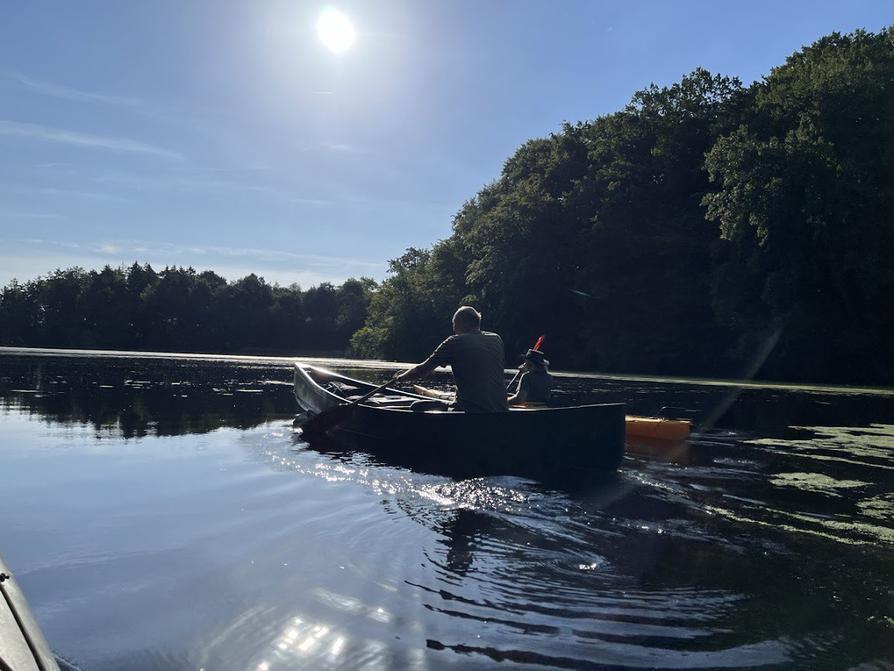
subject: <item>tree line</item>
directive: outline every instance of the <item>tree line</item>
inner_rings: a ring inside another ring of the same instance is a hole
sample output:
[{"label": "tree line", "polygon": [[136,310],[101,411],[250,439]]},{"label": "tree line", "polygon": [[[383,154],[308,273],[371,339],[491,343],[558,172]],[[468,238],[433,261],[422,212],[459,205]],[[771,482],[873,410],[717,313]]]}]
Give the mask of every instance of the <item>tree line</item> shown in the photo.
[{"label": "tree line", "polygon": [[752,86],[699,68],[671,86],[639,90],[622,110],[588,121],[564,124],[560,132],[528,141],[506,161],[499,177],[466,202],[453,219],[451,235],[428,249],[412,249],[390,263],[388,277],[379,285],[367,278],[303,290],[271,286],[253,274],[232,284],[213,273],[171,267],[157,273],[147,266],[87,272],[74,268],[3,289],[0,295],[0,343],[11,344],[219,351],[349,349],[356,356],[411,360],[423,358],[450,331],[449,318],[459,304],[473,304],[484,313],[485,327],[502,333],[510,355],[525,351],[541,333],[547,336],[546,350],[556,366],[610,372],[739,377],[827,382],[894,384],[894,27],[878,32],[834,33],[801,50]]},{"label": "tree line", "polygon": [[344,353],[351,337],[365,322],[367,307],[376,283],[369,278],[349,279],[337,287],[327,282],[304,290],[297,286],[281,287],[253,274],[231,282],[211,271],[197,272],[194,268],[167,267],[157,272],[148,264],[135,263],[129,267],[106,267],[97,272],[74,268],[59,270],[25,283],[12,282],[0,291],[0,344],[15,346],[127,349],[186,352]]},{"label": "tree line", "polygon": [[550,358],[561,367],[631,373],[676,374],[835,382],[894,384],[894,27],[876,33],[832,34],[797,52],[753,85],[698,69],[670,87],[652,86],[635,94],[623,110],[589,121],[565,125],[559,133],[526,142],[505,164],[500,176],[467,202],[454,218],[452,235],[427,249],[411,249],[390,264],[390,275],[373,295],[366,323],[351,339],[356,352],[369,356],[418,360],[444,336],[453,307],[466,302],[481,308],[488,327],[501,333],[511,353],[523,352],[543,332]]}]

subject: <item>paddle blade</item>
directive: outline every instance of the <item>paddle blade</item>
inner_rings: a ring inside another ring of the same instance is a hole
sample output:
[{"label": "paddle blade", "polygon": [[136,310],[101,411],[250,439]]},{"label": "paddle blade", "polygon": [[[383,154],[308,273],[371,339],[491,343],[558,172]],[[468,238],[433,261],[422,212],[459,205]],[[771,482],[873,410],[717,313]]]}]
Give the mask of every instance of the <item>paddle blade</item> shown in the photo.
[{"label": "paddle blade", "polygon": [[309,419],[301,425],[301,434],[304,439],[311,440],[316,437],[322,437],[330,430],[339,424],[347,420],[352,416],[355,406],[348,404],[333,407],[323,411]]},{"label": "paddle blade", "polygon": [[535,344],[532,349],[535,351],[540,351],[540,347],[544,341],[545,337],[544,335],[541,335],[537,340]]}]

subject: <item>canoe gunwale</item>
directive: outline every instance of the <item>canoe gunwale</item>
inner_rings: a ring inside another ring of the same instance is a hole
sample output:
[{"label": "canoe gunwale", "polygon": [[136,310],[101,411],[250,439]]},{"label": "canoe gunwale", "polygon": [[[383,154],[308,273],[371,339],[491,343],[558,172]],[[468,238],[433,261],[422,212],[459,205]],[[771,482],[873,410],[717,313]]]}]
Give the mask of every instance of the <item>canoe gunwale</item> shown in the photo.
[{"label": "canoe gunwale", "polygon": [[59,667],[49,645],[44,637],[38,624],[13,573],[0,555],[0,575],[4,576],[0,585],[0,608],[4,611],[0,617],[0,669],[20,669],[29,668],[38,671],[59,671]]},{"label": "canoe gunwale", "polygon": [[[347,382],[365,391],[373,389],[375,385],[314,366],[295,362],[295,374],[296,378],[295,393],[296,399],[300,405],[302,400],[298,392],[298,382],[301,377],[308,383],[305,387],[326,401],[326,407],[331,407],[351,401],[322,386],[315,378],[318,374],[334,381]],[[392,407],[365,402],[356,407],[379,411],[432,415],[441,414],[457,417],[477,417],[489,415],[504,416],[506,412],[492,413],[468,413],[456,410],[446,411],[434,410],[421,413],[415,412],[406,407]],[[604,403],[600,404],[587,404],[570,407],[509,407],[509,413],[565,413],[587,409],[614,407],[623,407],[624,403]],[[383,392],[413,400],[432,400],[432,397],[387,387]]]},{"label": "canoe gunwale", "polygon": [[[294,365],[294,393],[299,405],[311,414],[315,414],[325,409],[349,402],[348,399],[324,387],[316,377],[325,377],[329,381],[338,381],[349,383],[363,391],[370,391],[376,387],[372,384],[335,373],[326,369],[297,362]],[[408,400],[427,400],[426,397],[396,389],[388,387],[380,393],[399,396]],[[401,412],[409,412],[409,408],[390,407],[372,402],[359,404],[364,407]],[[302,398],[298,391],[299,385],[305,392]],[[318,406],[307,408],[305,404]],[[307,403],[312,400],[317,403]]]}]

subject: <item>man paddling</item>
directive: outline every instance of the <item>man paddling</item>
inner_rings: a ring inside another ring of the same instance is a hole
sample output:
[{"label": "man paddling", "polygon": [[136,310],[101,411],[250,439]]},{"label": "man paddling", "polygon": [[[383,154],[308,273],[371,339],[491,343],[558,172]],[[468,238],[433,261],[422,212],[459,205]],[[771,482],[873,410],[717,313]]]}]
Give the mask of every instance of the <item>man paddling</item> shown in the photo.
[{"label": "man paddling", "polygon": [[454,334],[442,342],[426,360],[400,375],[397,379],[410,380],[427,376],[439,366],[451,366],[457,389],[455,401],[451,405],[452,409],[473,413],[508,411],[504,373],[504,348],[502,340],[498,334],[480,330],[481,315],[471,306],[462,306],[456,312],[452,319]]}]

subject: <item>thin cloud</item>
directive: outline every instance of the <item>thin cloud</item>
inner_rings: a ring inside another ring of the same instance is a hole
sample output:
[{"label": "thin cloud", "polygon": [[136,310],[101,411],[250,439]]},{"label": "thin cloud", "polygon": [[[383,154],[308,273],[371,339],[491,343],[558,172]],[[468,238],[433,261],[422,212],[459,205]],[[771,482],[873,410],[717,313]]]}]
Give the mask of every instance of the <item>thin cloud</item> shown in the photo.
[{"label": "thin cloud", "polygon": [[356,146],[344,143],[334,143],[324,142],[321,147],[334,151],[346,153],[353,153],[355,154],[364,153],[364,150]]},{"label": "thin cloud", "polygon": [[268,165],[249,165],[251,166],[217,167],[173,166],[168,169],[174,173],[203,174],[227,173],[238,174],[249,173],[270,172],[274,169]]},{"label": "thin cloud", "polygon": [[176,257],[201,257],[205,260],[211,257],[226,259],[249,259],[265,262],[299,264],[317,268],[342,268],[347,267],[371,271],[385,271],[386,263],[350,257],[299,253],[280,250],[219,246],[179,245],[172,243],[155,243],[144,240],[112,240],[72,242],[31,238],[10,241],[39,246],[60,247],[71,249],[80,249],[97,254],[133,255],[150,256],[170,259],[173,263]]},{"label": "thin cloud", "polygon": [[180,180],[176,185],[185,189],[204,189],[230,191],[241,191],[269,195],[285,199],[290,202],[306,205],[325,205],[332,202],[324,199],[311,198],[296,196],[282,190],[264,185],[257,185],[221,180]]},{"label": "thin cloud", "polygon": [[68,249],[80,249],[81,245],[77,243],[55,240],[49,240],[31,238],[20,241],[31,245],[39,245],[55,247],[60,247]]},{"label": "thin cloud", "polygon": [[360,259],[288,252],[265,249],[245,249],[230,247],[203,247],[163,243],[159,244],[140,240],[101,240],[74,242],[36,238],[6,240],[6,244],[0,251],[0,287],[15,278],[25,281],[58,268],[80,267],[90,269],[106,266],[128,266],[135,261],[151,263],[157,270],[167,265],[190,266],[199,269],[209,269],[230,280],[235,280],[253,273],[284,286],[295,283],[305,287],[326,282],[340,284],[349,277],[363,275],[378,277],[385,276],[385,264]]},{"label": "thin cloud", "polygon": [[224,247],[211,246],[211,247],[200,248],[205,252],[209,252],[228,257],[243,257],[271,261],[297,261],[322,266],[342,266],[346,265],[358,268],[366,268],[370,270],[382,270],[386,267],[384,263],[348,257],[296,253],[278,250]]},{"label": "thin cloud", "polygon": [[55,219],[64,218],[60,214],[29,212],[0,212],[0,218],[27,219]]},{"label": "thin cloud", "polygon": [[141,189],[174,190],[187,193],[201,191],[245,192],[254,194],[269,195],[295,204],[321,206],[331,204],[331,200],[294,195],[287,190],[260,184],[252,184],[231,180],[201,178],[165,177],[157,177],[117,173],[98,176],[93,180],[98,184],[108,184],[128,188]]},{"label": "thin cloud", "polygon": [[106,104],[128,107],[138,107],[143,104],[141,100],[102,93],[90,92],[48,82],[37,80],[19,73],[7,73],[6,76],[33,92],[70,101]]},{"label": "thin cloud", "polygon": [[184,156],[179,153],[157,146],[130,139],[87,134],[40,125],[0,119],[0,135],[30,139],[47,142],[72,145],[92,149],[126,153],[134,153],[175,160],[184,160]]},{"label": "thin cloud", "polygon": [[297,253],[279,250],[218,246],[183,246],[170,243],[156,244],[139,240],[112,240],[90,245],[91,249],[98,252],[103,251],[103,247],[114,247],[119,251],[130,253],[136,252],[158,256],[185,256],[192,255],[204,257],[218,257],[232,259],[252,259],[258,261],[278,263],[298,263],[319,268],[341,268],[348,266],[357,269],[365,269],[369,271],[381,271],[385,269],[384,263],[349,257]]},{"label": "thin cloud", "polygon": [[70,197],[81,198],[89,200],[117,202],[130,202],[129,199],[106,193],[97,192],[75,189],[64,189],[48,187],[13,186],[11,187],[1,187],[5,190],[17,193],[34,194],[50,196]]},{"label": "thin cloud", "polygon": [[73,242],[35,238],[7,240],[8,244],[0,253],[0,285],[16,277],[23,280],[49,271],[53,268],[77,266],[98,268],[107,265],[129,265],[136,260],[147,262],[158,268],[168,265],[178,265],[208,268],[232,280],[253,273],[264,277],[269,281],[287,285],[293,282],[306,286],[326,281],[338,284],[351,276],[367,275],[385,276],[385,264],[356,258],[306,254],[272,250],[211,246],[207,247],[148,242],[139,240],[109,240]]},{"label": "thin cloud", "polygon": [[153,120],[188,129],[192,132],[212,137],[219,142],[225,137],[234,137],[219,124],[223,114],[221,110],[215,108],[189,109],[179,105],[171,106],[152,101],[84,90],[36,79],[15,71],[0,69],[0,80],[5,79],[13,82],[28,92],[69,101],[118,107],[128,113],[137,114]]}]

